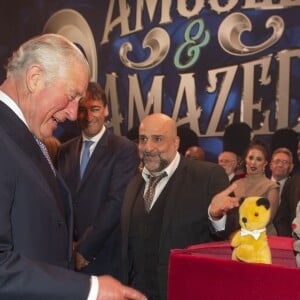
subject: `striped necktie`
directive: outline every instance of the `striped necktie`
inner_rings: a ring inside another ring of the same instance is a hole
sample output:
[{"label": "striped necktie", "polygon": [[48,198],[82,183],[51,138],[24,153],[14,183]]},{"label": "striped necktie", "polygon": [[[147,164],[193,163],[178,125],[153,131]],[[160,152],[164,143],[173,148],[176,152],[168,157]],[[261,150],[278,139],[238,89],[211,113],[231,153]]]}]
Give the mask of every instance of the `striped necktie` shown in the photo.
[{"label": "striped necktie", "polygon": [[161,179],[167,176],[167,174],[168,173],[164,172],[157,176],[150,176],[149,179],[148,186],[147,190],[144,195],[144,202],[146,211],[148,212],[150,211],[153,200],[155,193],[155,189],[157,185]]}]

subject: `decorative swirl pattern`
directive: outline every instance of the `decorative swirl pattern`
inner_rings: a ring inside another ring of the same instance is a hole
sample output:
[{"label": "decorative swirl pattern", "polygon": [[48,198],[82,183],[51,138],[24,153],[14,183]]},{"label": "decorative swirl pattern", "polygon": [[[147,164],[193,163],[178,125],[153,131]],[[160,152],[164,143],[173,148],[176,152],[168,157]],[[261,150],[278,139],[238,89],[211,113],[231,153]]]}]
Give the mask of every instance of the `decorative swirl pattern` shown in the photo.
[{"label": "decorative swirl pattern", "polygon": [[[200,55],[201,50],[200,49],[208,44],[210,39],[210,34],[205,28],[204,23],[202,19],[198,19],[191,22],[188,26],[185,31],[184,38],[185,36],[185,42],[180,46],[176,52],[174,59],[174,63],[178,69],[186,69],[190,67],[195,64],[198,59]],[[181,59],[183,52],[185,52],[186,56],[190,58],[187,62],[181,63]],[[196,43],[201,39],[203,40],[199,43]]]},{"label": "decorative swirl pattern", "polygon": [[280,39],[284,31],[284,23],[283,19],[279,16],[271,16],[267,21],[265,26],[268,30],[268,28],[273,28],[273,33],[271,37],[264,42],[260,44],[253,46],[248,46],[242,43],[241,36],[244,31],[252,31],[252,26],[251,22],[247,16],[241,13],[233,13],[223,20],[219,28],[218,35],[218,40],[222,48],[227,52],[233,55],[238,56],[242,56],[251,55],[262,51],[270,47]]},{"label": "decorative swirl pattern", "polygon": [[168,33],[164,29],[160,28],[155,28],[148,32],[148,33],[145,37],[143,44],[143,48],[150,48],[151,53],[147,60],[140,62],[134,62],[129,60],[127,56],[128,52],[133,50],[132,44],[129,42],[124,43],[120,48],[119,53],[120,58],[123,64],[128,67],[133,69],[142,70],[149,69],[154,67],[161,63],[165,58],[170,48],[170,39]]},{"label": "decorative swirl pattern", "polygon": [[54,33],[62,35],[70,40],[74,43],[81,46],[86,56],[90,66],[91,70],[91,78],[93,81],[97,81],[98,75],[98,64],[97,51],[93,34],[91,29],[87,21],[78,11],[71,9],[61,9],[53,14],[48,20],[45,25],[43,29],[43,33]]}]

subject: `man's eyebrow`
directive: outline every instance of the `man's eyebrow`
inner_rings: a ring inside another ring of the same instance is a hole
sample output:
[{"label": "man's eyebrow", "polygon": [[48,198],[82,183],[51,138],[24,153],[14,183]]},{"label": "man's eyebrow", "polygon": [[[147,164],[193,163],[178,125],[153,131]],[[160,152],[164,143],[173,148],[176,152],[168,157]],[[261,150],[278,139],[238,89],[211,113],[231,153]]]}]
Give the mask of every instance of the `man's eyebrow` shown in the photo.
[{"label": "man's eyebrow", "polygon": [[151,135],[151,137],[156,137],[154,138],[163,137],[163,135],[159,134],[155,134],[157,135]]},{"label": "man's eyebrow", "polygon": [[97,105],[89,106],[79,105],[79,108],[83,108],[87,109],[98,108],[102,107],[102,105]]}]

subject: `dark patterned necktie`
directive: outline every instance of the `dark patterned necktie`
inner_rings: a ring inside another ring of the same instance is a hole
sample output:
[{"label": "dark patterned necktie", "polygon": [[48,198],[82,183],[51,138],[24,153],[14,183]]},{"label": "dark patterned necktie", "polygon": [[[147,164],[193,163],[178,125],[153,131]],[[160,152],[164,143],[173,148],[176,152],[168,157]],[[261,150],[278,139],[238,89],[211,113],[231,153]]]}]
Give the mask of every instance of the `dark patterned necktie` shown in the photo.
[{"label": "dark patterned necktie", "polygon": [[87,165],[90,158],[90,149],[91,145],[95,142],[89,140],[85,140],[87,141],[84,141],[84,146],[81,160],[80,169],[80,177],[82,178]]},{"label": "dark patterned necktie", "polygon": [[43,154],[47,160],[49,165],[50,165],[51,169],[55,176],[56,176],[56,171],[54,166],[50,157],[47,149],[45,145],[41,140],[34,136],[35,139],[41,150]]},{"label": "dark patterned necktie", "polygon": [[149,177],[148,188],[145,194],[144,195],[144,199],[145,209],[148,213],[150,211],[151,207],[155,193],[155,189],[157,185],[161,179],[167,176],[167,174],[168,173],[164,172],[157,176],[151,176]]}]

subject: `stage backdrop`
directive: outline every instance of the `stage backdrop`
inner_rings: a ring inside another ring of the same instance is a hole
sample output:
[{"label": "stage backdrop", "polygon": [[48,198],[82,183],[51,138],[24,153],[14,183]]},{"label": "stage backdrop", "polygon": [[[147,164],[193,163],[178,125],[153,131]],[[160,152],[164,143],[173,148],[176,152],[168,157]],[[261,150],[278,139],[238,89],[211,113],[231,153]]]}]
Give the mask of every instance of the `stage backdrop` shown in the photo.
[{"label": "stage backdrop", "polygon": [[[233,122],[243,121],[253,128],[254,134],[269,137],[276,129],[288,127],[300,132],[300,78],[300,0],[246,0],[242,1],[234,0],[79,0],[67,1],[12,0],[0,2],[0,38],[1,80],[5,75],[4,65],[8,56],[20,43],[33,36],[45,32],[61,33],[82,47],[92,68],[92,79],[99,82],[105,89],[109,100],[110,114],[107,123],[115,133],[124,135],[131,127],[136,126],[145,115],[154,112],[163,112],[173,117],[179,126],[187,126],[196,132],[209,160],[215,160],[216,156],[222,149],[222,137],[226,126]],[[61,135],[64,129],[59,129],[56,134]]]}]

